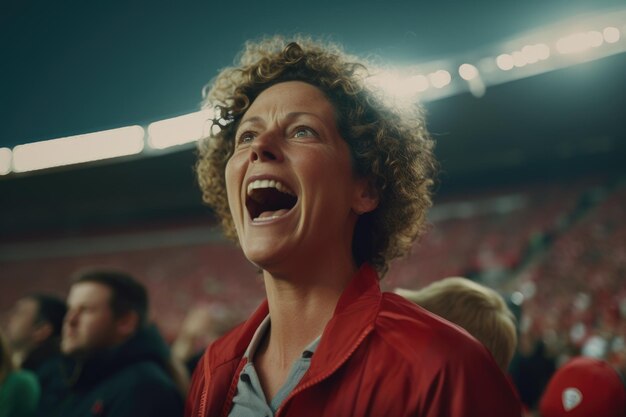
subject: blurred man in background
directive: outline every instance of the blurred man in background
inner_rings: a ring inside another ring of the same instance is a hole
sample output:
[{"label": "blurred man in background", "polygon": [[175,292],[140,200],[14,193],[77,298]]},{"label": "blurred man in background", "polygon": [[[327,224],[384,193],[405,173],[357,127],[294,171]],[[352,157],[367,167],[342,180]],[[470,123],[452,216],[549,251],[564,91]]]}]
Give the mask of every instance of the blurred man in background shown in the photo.
[{"label": "blurred man in background", "polygon": [[182,393],[174,382],[168,348],[155,327],[147,325],[148,297],[145,287],[125,273],[106,270],[93,270],[77,275],[67,298],[68,311],[64,321],[61,348],[67,359],[55,393],[57,403],[41,410],[41,415],[69,417],[73,416],[102,415],[117,417],[136,416],[182,416],[183,404]]}]

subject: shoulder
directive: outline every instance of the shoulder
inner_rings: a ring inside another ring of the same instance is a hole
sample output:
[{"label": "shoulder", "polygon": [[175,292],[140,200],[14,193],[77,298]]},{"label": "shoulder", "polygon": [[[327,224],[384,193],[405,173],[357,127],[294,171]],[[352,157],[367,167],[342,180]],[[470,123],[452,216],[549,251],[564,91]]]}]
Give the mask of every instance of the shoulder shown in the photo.
[{"label": "shoulder", "polygon": [[29,371],[21,370],[11,372],[0,386],[0,398],[6,398],[11,399],[8,401],[18,402],[37,403],[40,396],[40,387],[35,374]]},{"label": "shoulder", "polygon": [[[394,294],[384,293],[369,345],[368,360],[365,366],[374,370],[381,365],[385,375],[391,374],[413,387],[413,397],[417,402],[421,398],[422,407],[428,404],[429,414],[424,415],[479,416],[498,416],[502,415],[519,416],[519,404],[508,381],[484,346],[463,329]],[[485,395],[495,398],[483,403]],[[471,414],[467,414],[467,410],[472,410]]]},{"label": "shoulder", "polygon": [[373,341],[381,349],[389,351],[389,354],[402,358],[407,364],[417,366],[421,369],[435,367],[455,368],[479,364],[489,363],[489,366],[497,366],[486,348],[478,341],[462,328],[414,304],[395,294],[389,293],[383,293],[379,312],[376,319],[373,334]]},{"label": "shoulder", "polygon": [[181,394],[172,377],[159,364],[149,361],[142,361],[131,364],[103,381],[94,387],[92,394],[96,395],[101,395],[110,402],[115,403],[129,401],[136,403],[140,403],[143,401],[149,401],[156,404],[168,404],[182,399]]},{"label": "shoulder", "polygon": [[458,343],[483,349],[482,345],[464,329],[452,323],[393,293],[383,293],[379,312],[377,316],[375,328],[382,337],[394,337],[410,341],[411,353],[416,349],[420,349],[427,340],[429,344],[441,344]]},{"label": "shoulder", "polygon": [[100,388],[96,388],[93,393],[97,398],[101,393],[106,406],[117,412],[111,414],[123,416],[143,415],[147,416],[168,415],[180,415],[176,410],[180,409],[182,414],[183,402],[183,397],[173,380],[159,364],[148,361],[142,361],[129,366],[104,383]]},{"label": "shoulder", "polygon": [[175,386],[171,378],[163,368],[163,367],[156,363],[151,361],[142,361],[131,364],[111,378],[111,382],[120,387],[120,390],[124,386],[146,386],[144,385],[171,387]]},{"label": "shoulder", "polygon": [[36,376],[33,372],[25,370],[18,370],[10,373],[5,380],[3,385],[12,387],[12,389],[19,390],[30,390],[38,392],[39,390],[39,384]]}]

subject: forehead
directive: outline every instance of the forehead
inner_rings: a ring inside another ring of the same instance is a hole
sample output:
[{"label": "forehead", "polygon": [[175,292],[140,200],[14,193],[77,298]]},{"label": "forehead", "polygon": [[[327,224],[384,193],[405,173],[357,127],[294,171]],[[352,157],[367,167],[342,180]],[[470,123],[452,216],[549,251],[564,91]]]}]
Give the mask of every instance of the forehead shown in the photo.
[{"label": "forehead", "polygon": [[278,116],[284,113],[310,113],[320,117],[334,119],[335,115],[335,108],[322,91],[318,88],[305,82],[299,81],[287,81],[271,86],[259,94],[243,117],[243,121],[253,117],[267,113],[274,113]]},{"label": "forehead", "polygon": [[106,285],[95,282],[81,282],[73,285],[70,289],[67,302],[69,306],[84,304],[95,305],[105,304],[108,303],[111,295],[111,289]]},{"label": "forehead", "polygon": [[28,297],[19,300],[16,304],[16,310],[22,312],[36,312],[38,309],[38,303],[35,299]]}]

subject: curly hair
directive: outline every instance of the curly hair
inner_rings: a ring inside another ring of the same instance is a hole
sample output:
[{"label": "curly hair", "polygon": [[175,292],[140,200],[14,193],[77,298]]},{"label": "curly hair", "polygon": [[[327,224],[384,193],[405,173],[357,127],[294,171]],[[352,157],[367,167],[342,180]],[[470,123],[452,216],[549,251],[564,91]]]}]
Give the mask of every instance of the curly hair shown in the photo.
[{"label": "curly hair", "polygon": [[199,156],[196,169],[204,201],[213,208],[220,219],[226,236],[236,240],[236,234],[226,195],[225,166],[233,153],[235,132],[245,112],[260,93],[273,85],[288,81],[303,81],[320,89],[334,106],[338,130],[350,149],[353,167],[357,175],[370,180],[378,193],[379,205],[374,211],[361,215],[357,221],[352,243],[352,252],[357,265],[367,261],[383,275],[392,259],[406,254],[415,240],[424,230],[427,209],[432,205],[431,190],[437,165],[433,153],[434,144],[426,129],[423,112],[417,104],[401,109],[386,104],[381,95],[366,84],[369,74],[365,66],[352,57],[345,54],[339,46],[302,37],[290,41],[278,36],[246,44],[237,66],[225,68],[204,90],[203,108],[214,108],[216,113],[211,135],[199,141]]}]

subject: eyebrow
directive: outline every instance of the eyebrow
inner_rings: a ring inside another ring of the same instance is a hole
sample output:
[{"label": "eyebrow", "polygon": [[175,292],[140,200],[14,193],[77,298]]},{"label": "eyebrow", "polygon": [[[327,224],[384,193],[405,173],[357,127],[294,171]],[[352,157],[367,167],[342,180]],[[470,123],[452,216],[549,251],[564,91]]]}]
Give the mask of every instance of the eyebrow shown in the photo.
[{"label": "eyebrow", "polygon": [[[315,118],[321,122],[321,118],[316,114],[309,112],[290,112],[285,116],[284,120],[290,121],[297,118],[301,116],[311,116]],[[266,121],[260,116],[253,116],[240,122],[239,127],[247,123],[262,123]]]}]

